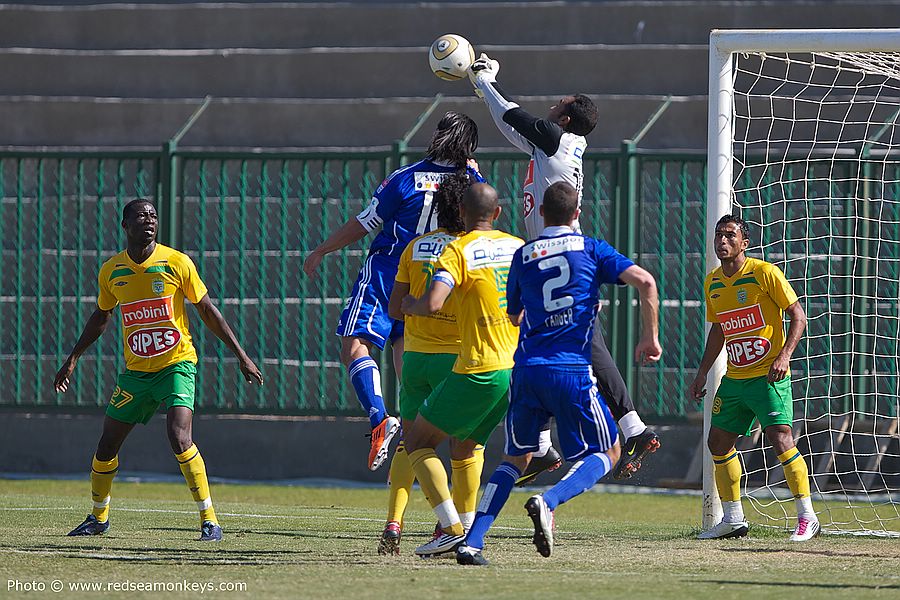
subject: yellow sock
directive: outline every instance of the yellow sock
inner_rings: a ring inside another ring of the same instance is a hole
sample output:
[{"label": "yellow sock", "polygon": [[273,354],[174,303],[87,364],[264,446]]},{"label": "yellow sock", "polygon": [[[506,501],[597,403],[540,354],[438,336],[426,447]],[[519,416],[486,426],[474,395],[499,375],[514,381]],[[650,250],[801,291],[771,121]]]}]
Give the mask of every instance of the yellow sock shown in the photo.
[{"label": "yellow sock", "polygon": [[109,514],[110,491],[119,466],[117,455],[108,461],[100,461],[94,456],[92,460],[91,481],[92,500],[93,504],[92,513],[100,522],[107,522]]},{"label": "yellow sock", "polygon": [[810,485],[807,464],[798,449],[795,447],[777,457],[782,464],[787,483],[792,493],[795,498],[804,498],[810,496]]},{"label": "yellow sock", "polygon": [[729,452],[721,456],[713,455],[715,474],[715,479],[720,499],[724,502],[736,502],[740,500],[740,482],[742,470],[736,449],[732,448]]},{"label": "yellow sock", "polygon": [[409,453],[409,457],[412,467],[426,497],[437,516],[445,532],[455,535],[463,535],[464,530],[452,501],[446,472],[443,464],[432,448],[425,448]]},{"label": "yellow sock", "polygon": [[451,492],[453,503],[464,525],[470,525],[474,518],[477,505],[477,496],[480,484],[484,460],[484,447],[480,446],[475,449],[473,457],[461,460],[451,460],[451,477],[452,483]]},{"label": "yellow sock", "polygon": [[389,491],[389,499],[387,521],[395,521],[401,524],[408,502],[410,491],[415,480],[415,474],[402,441],[401,440],[396,449],[391,462],[389,476],[390,480]]},{"label": "yellow sock", "polygon": [[192,446],[182,453],[175,455],[185,480],[200,511],[201,523],[206,520],[219,524],[212,503],[205,464],[196,445],[192,444]]}]

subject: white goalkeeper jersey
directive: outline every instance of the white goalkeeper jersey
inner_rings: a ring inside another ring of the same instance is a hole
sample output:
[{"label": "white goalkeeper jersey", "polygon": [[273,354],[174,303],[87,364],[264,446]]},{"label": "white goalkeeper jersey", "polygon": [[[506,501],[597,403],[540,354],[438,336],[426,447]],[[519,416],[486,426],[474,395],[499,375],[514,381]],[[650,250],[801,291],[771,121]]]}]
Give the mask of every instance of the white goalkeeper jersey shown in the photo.
[{"label": "white goalkeeper jersey", "polygon": [[[503,94],[496,82],[489,82],[479,79],[478,85],[495,123],[506,138],[515,146],[532,156],[523,186],[523,214],[528,240],[537,238],[544,229],[544,222],[539,210],[546,188],[559,181],[566,181],[577,190],[579,206],[582,200],[583,180],[583,170],[582,157],[587,145],[586,139],[582,136],[567,132],[555,123],[532,116]],[[571,224],[577,233],[581,231],[577,220]]]}]

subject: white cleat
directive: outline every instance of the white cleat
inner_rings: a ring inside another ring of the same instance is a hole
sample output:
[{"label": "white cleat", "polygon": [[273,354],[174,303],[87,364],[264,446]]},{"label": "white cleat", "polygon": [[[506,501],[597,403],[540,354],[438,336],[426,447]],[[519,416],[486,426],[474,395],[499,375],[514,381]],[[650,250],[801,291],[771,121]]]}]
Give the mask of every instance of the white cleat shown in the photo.
[{"label": "white cleat", "polygon": [[798,517],[798,523],[793,533],[790,537],[790,541],[797,542],[802,542],[807,541],[818,535],[821,530],[819,522],[816,518],[811,519],[804,517]]},{"label": "white cleat", "polygon": [[702,540],[737,538],[744,537],[748,534],[749,528],[748,522],[744,521],[733,523],[728,523],[723,520],[713,527],[700,533],[696,538]]},{"label": "white cleat", "polygon": [[541,556],[548,557],[551,555],[554,542],[553,531],[553,513],[549,508],[541,495],[534,495],[524,505],[528,515],[532,520],[534,527],[533,543]]},{"label": "white cleat", "polygon": [[415,554],[421,557],[429,557],[453,551],[465,541],[465,535],[454,535],[446,533],[442,533],[441,535],[436,537],[429,542],[420,546],[415,549]]}]

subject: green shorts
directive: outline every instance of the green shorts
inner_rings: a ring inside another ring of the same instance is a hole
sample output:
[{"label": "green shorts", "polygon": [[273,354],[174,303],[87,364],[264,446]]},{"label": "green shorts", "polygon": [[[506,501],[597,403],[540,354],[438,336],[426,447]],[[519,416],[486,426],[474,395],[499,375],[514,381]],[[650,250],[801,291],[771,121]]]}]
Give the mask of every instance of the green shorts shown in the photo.
[{"label": "green shorts", "polygon": [[508,408],[508,393],[511,369],[474,374],[460,374],[452,371],[424,402],[419,413],[428,421],[449,435],[460,440],[471,439],[481,444],[486,444],[492,432],[505,416]]},{"label": "green shorts", "polygon": [[747,379],[735,379],[723,377],[714,398],[712,409],[711,425],[720,429],[741,435],[750,435],[754,419],[758,419],[763,429],[772,425],[792,425],[793,417],[793,402],[790,376],[776,383],[769,383],[766,376]]},{"label": "green shorts", "polygon": [[404,351],[403,356],[403,365],[399,398],[399,412],[402,419],[414,420],[425,400],[450,373],[457,358],[456,354],[425,353],[410,351]]},{"label": "green shorts", "polygon": [[117,386],[113,393],[105,414],[118,421],[133,424],[139,423],[146,424],[164,401],[168,410],[174,406],[184,406],[193,411],[194,407],[196,364],[186,361],[173,364],[157,372],[143,372],[126,370],[117,377]]}]

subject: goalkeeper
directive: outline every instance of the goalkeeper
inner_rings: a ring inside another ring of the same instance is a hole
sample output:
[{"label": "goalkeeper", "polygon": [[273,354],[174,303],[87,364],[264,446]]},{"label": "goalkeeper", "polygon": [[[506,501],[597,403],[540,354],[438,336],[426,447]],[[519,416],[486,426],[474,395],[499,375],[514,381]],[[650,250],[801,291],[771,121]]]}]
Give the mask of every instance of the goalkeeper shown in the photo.
[{"label": "goalkeeper", "polygon": [[[750,528],[744,517],[740,497],[741,463],[734,445],[738,437],[750,434],[754,420],[758,419],[763,430],[782,464],[787,483],[796,501],[798,521],[790,540],[806,541],[819,534],[820,526],[812,506],[807,464],[795,445],[792,433],[793,404],[790,373],[790,359],[806,327],[806,316],[793,289],[776,265],[745,256],[749,243],[749,229],[744,219],[726,214],[715,224],[714,249],[722,265],[707,275],[704,285],[708,320],[712,323],[699,369],[690,389],[691,395],[698,400],[705,396],[706,376],[724,347],[728,358],[727,371],[714,395],[710,428],[707,444],[713,456],[716,482],[724,513],[723,521],[699,535],[699,539],[719,539],[745,536]],[[786,337],[783,326],[783,313],[788,315],[790,324]]]},{"label": "goalkeeper", "polygon": [[[515,146],[531,156],[523,191],[523,213],[528,241],[537,238],[545,227],[540,208],[546,189],[552,184],[562,180],[576,189],[579,207],[581,203],[584,174],[582,158],[587,146],[586,136],[595,128],[598,119],[597,108],[588,96],[581,94],[566,96],[553,106],[545,118],[534,117],[509,98],[496,81],[500,63],[484,54],[470,67],[469,75],[477,95],[483,98],[495,123],[506,138]],[[625,439],[621,458],[613,472],[614,479],[630,478],[641,466],[642,460],[660,447],[658,435],[646,426],[636,411],[624,381],[610,354],[602,334],[602,327],[598,316],[593,328],[591,354],[592,368],[600,391],[607,403]],[[539,462],[550,446],[549,426],[542,433],[540,450],[533,455],[532,462]],[[580,232],[577,220],[572,223],[573,230]]]}]

